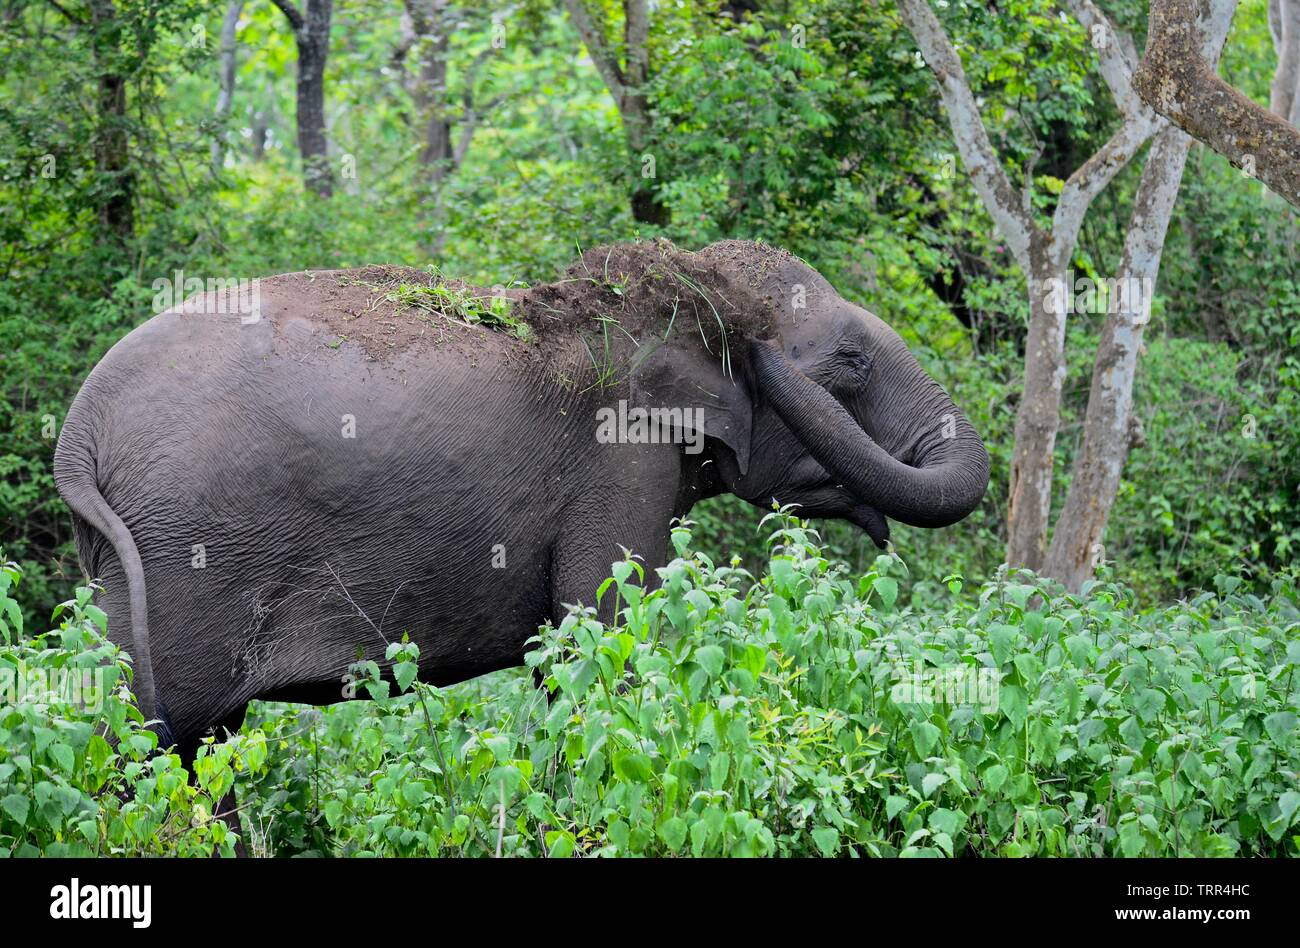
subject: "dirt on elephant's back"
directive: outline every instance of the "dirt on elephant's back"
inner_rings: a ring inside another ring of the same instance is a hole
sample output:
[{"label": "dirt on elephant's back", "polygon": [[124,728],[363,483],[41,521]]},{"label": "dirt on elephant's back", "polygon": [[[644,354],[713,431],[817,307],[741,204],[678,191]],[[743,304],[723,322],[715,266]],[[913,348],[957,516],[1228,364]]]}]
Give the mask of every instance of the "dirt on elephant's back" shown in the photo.
[{"label": "dirt on elephant's back", "polygon": [[359,349],[373,361],[386,362],[414,348],[458,353],[471,363],[487,351],[504,354],[507,359],[533,363],[540,358],[536,345],[515,335],[508,325],[476,325],[457,317],[457,307],[472,307],[471,316],[480,309],[486,310],[497,296],[510,302],[497,304],[507,315],[521,291],[482,289],[413,267],[394,265],[375,265],[355,269],[290,273],[262,280],[263,309],[273,316],[278,313],[304,316],[325,327],[324,339],[319,342],[324,350]]},{"label": "dirt on elephant's back", "polygon": [[618,331],[639,339],[649,332],[666,337],[674,331],[699,331],[708,342],[737,330],[764,337],[775,314],[774,302],[759,290],[763,277],[790,255],[773,247],[745,241],[724,241],[699,252],[684,251],[665,239],[593,247],[567,268],[558,281],[529,288],[519,295],[521,314],[543,337],[587,331],[594,327],[616,326]]},{"label": "dirt on elephant's back", "polygon": [[[385,362],[410,349],[448,350],[474,364],[488,353],[506,364],[532,365],[560,363],[557,377],[576,385],[578,374],[599,374],[617,351],[678,333],[699,334],[708,349],[736,332],[759,338],[767,337],[777,309],[767,280],[791,255],[769,246],[742,241],[724,241],[696,253],[681,250],[664,239],[604,246],[587,251],[555,281],[526,288],[484,289],[422,269],[397,265],[286,274],[263,280],[263,294],[271,311],[306,316],[328,329],[322,345],[330,349],[359,348],[369,359]],[[588,364],[574,363],[574,352],[583,352]]]}]

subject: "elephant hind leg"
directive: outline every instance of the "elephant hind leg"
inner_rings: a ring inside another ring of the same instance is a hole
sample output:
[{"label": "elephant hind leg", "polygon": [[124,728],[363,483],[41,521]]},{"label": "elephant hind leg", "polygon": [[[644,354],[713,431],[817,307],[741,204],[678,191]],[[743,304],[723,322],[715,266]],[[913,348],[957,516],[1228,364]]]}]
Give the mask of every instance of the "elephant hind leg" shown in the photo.
[{"label": "elephant hind leg", "polygon": [[[216,803],[214,816],[224,822],[229,830],[236,835],[235,855],[242,858],[250,855],[246,834],[241,826],[240,809],[237,800],[236,789],[233,785],[230,790]],[[175,749],[183,765],[190,774],[192,782],[196,779],[194,775],[194,764],[202,739],[200,735],[193,735],[176,742]],[[242,726],[246,711],[246,705],[226,717],[214,730],[220,731],[236,732]]]}]

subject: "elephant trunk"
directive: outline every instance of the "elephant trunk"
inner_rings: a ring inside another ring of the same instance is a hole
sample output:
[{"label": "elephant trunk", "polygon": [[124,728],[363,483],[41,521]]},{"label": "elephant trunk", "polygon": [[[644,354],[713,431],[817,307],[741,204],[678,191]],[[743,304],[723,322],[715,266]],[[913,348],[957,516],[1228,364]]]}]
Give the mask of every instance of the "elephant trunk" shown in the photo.
[{"label": "elephant trunk", "polygon": [[898,395],[895,404],[907,406],[932,432],[914,442],[909,452],[914,465],[901,461],[879,445],[830,392],[807,377],[774,346],[762,341],[753,343],[753,365],[759,389],[785,423],[818,462],[860,500],[900,523],[923,527],[944,527],[960,521],[980,503],[987,486],[989,474],[988,454],[974,427],[912,357],[894,359],[889,383],[908,390]]}]

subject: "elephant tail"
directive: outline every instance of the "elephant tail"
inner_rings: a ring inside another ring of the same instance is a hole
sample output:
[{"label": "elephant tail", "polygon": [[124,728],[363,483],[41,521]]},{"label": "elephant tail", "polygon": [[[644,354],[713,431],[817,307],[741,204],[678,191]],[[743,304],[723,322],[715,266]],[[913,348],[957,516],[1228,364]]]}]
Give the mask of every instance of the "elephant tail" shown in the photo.
[{"label": "elephant tail", "polygon": [[[84,527],[92,527],[109,542],[121,565],[126,578],[129,601],[131,634],[130,638],[134,672],[133,689],[146,723],[156,719],[156,698],[150,647],[144,573],[141,558],[131,533],[100,492],[97,482],[93,450],[77,444],[83,438],[66,422],[55,452],[54,473],[57,490],[74,514],[78,550],[83,567],[93,573],[97,566],[92,559],[93,541]],[[67,421],[72,422],[76,406],[75,402]]]}]

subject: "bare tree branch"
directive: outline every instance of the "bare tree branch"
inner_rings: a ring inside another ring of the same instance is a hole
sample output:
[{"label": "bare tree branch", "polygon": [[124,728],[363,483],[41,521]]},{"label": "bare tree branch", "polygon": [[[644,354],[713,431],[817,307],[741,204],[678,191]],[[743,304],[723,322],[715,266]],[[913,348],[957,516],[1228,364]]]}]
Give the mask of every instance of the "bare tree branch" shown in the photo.
[{"label": "bare tree branch", "polygon": [[1099,56],[1099,70],[1121,113],[1127,117],[1149,114],[1150,110],[1138,98],[1131,86],[1131,80],[1139,61],[1134,41],[1128,33],[1117,29],[1091,0],[1063,0],[1064,5],[1087,32]]},{"label": "bare tree branch", "polygon": [[1152,0],[1146,54],[1134,78],[1135,89],[1147,104],[1181,128],[1254,176],[1292,205],[1300,207],[1300,130],[1237,92],[1217,75],[1217,69],[1210,66],[1202,47],[1197,22],[1232,14],[1236,0]]},{"label": "bare tree branch", "polygon": [[451,170],[460,169],[466,156],[479,122],[509,96],[505,93],[501,93],[480,104],[474,102],[474,89],[476,77],[483,64],[489,59],[493,52],[492,47],[487,47],[474,57],[465,74],[462,91],[462,113],[459,123],[459,138],[451,156]]},{"label": "bare tree branch", "polygon": [[1136,48],[1129,34],[1117,29],[1091,0],[1064,0],[1065,5],[1090,35],[1099,57],[1099,70],[1122,116],[1122,124],[1106,143],[1070,176],[1063,188],[1054,213],[1052,230],[1058,266],[1065,267],[1073,253],[1082,222],[1093,200],[1128,163],[1156,130],[1156,116],[1137,96],[1131,84],[1137,61]]},{"label": "bare tree branch", "polygon": [[1062,267],[1066,266],[1074,252],[1076,241],[1084,218],[1092,202],[1122,168],[1126,166],[1151,136],[1155,128],[1155,116],[1147,110],[1146,115],[1125,119],[1120,127],[1105,144],[1070,175],[1061,191],[1053,217],[1053,233],[1056,263]]},{"label": "bare tree branch", "polygon": [[302,29],[305,24],[305,20],[303,16],[290,0],[272,0],[273,4],[280,9],[289,21],[292,29],[296,32]]},{"label": "bare tree branch", "polygon": [[[619,111],[629,152],[634,164],[639,163],[650,147],[652,136],[651,118],[646,86],[649,76],[649,0],[622,0],[624,19],[623,63],[620,67],[618,54],[608,40],[604,22],[593,22],[585,0],[565,0],[565,7]],[[631,208],[634,220],[661,225],[668,221],[669,213],[653,186],[643,179],[634,179],[631,197]]]},{"label": "bare tree branch", "polygon": [[1024,273],[1031,273],[1029,250],[1037,228],[1020,201],[991,144],[959,57],[926,0],[898,0],[899,12],[938,81],[940,92],[963,164],[971,176],[973,185]]},{"label": "bare tree branch", "polygon": [[74,16],[64,7],[55,0],[46,0],[53,7],[69,21],[75,25],[85,25],[86,20]]},{"label": "bare tree branch", "polygon": [[625,93],[625,78],[614,51],[607,40],[604,30],[594,23],[584,0],[564,0],[565,7],[598,72],[614,99],[620,106]]}]

